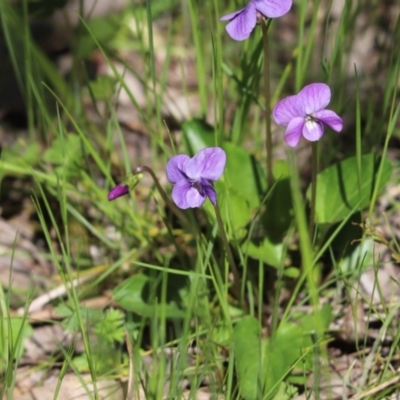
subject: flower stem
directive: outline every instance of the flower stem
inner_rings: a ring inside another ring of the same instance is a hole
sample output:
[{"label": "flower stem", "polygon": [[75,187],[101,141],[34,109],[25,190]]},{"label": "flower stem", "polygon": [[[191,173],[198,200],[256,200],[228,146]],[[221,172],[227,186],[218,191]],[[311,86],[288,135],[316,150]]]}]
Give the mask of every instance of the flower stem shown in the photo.
[{"label": "flower stem", "polygon": [[222,219],[220,209],[218,203],[214,207],[218,225],[222,240],[225,249],[229,264],[230,264],[234,279],[232,289],[236,297],[241,301],[240,276],[232,253],[226,233]]},{"label": "flower stem", "polygon": [[168,196],[162,187],[156,175],[152,169],[146,165],[142,165],[135,168],[132,172],[134,174],[138,174],[144,172],[148,172],[151,176],[162,198],[166,204],[179,220],[185,224],[189,224],[188,218],[178,209]]},{"label": "flower stem", "polygon": [[309,227],[309,234],[311,243],[313,243],[315,223],[315,217],[316,195],[317,183],[318,161],[318,142],[316,141],[311,143],[312,149],[312,166],[311,189],[311,200],[310,204]]},{"label": "flower stem", "polygon": [[260,22],[262,30],[263,39],[264,59],[264,73],[265,95],[265,108],[266,130],[266,142],[267,164],[267,176],[268,188],[271,188],[273,183],[273,175],[272,152],[272,145],[271,122],[271,105],[270,82],[270,76],[269,53],[268,28],[265,22],[264,18],[260,18]]}]

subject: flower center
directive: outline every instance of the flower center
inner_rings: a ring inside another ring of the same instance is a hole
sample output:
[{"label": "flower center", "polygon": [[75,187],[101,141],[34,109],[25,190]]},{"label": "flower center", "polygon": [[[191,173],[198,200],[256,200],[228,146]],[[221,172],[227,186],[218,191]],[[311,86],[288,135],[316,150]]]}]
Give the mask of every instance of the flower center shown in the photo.
[{"label": "flower center", "polygon": [[307,114],[305,120],[306,123],[313,122],[315,123],[319,121],[318,120],[315,116],[311,114]]},{"label": "flower center", "polygon": [[204,188],[203,187],[199,181],[192,181],[191,183],[193,188],[197,189],[200,194],[200,195],[204,196],[205,194]]},{"label": "flower center", "polygon": [[189,177],[184,171],[180,169],[180,172],[186,181],[190,183],[192,187],[196,189],[199,193],[200,195],[204,197],[206,194],[206,192],[204,188],[201,183],[201,178],[199,179],[193,178],[189,178]]}]

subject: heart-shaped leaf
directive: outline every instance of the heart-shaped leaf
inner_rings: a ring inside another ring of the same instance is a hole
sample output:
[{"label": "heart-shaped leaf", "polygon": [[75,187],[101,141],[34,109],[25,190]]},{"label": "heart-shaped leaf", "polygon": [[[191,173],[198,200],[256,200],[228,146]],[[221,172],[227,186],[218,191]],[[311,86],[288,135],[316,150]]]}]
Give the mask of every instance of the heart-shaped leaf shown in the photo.
[{"label": "heart-shaped leaf", "polygon": [[169,277],[165,302],[163,303],[160,280],[141,273],[130,277],[114,289],[113,294],[114,299],[119,305],[125,309],[140,315],[153,318],[160,314],[162,307],[164,315],[168,318],[183,318],[186,316],[187,296],[189,291],[187,278],[179,275],[174,275],[173,277]]},{"label": "heart-shaped leaf", "polygon": [[199,119],[193,119],[183,123],[182,127],[183,137],[183,141],[185,148],[186,153],[192,156],[200,150],[206,147],[211,147],[215,146],[215,135],[214,128],[210,125],[204,121]]},{"label": "heart-shaped leaf", "polygon": [[237,190],[248,202],[251,208],[257,208],[260,204],[260,198],[265,189],[265,177],[262,169],[256,159],[245,150],[242,148],[232,143],[224,143],[222,147],[225,151],[227,155],[227,159],[225,172],[226,178],[230,186]]},{"label": "heart-shaped leaf", "polygon": [[275,244],[270,241],[269,238],[265,237],[259,242],[251,241],[247,242],[242,245],[242,251],[251,257],[261,261],[276,268],[281,268],[283,263],[282,261],[283,255],[284,247],[283,243],[279,243]]},{"label": "heart-shaped leaf", "polygon": [[[224,182],[217,181],[214,185],[218,195],[218,203],[220,210],[222,219],[226,228],[228,239],[238,239],[242,237],[246,234],[246,230],[244,228],[248,223],[250,219],[250,209],[248,203],[243,196],[233,188],[227,188]],[[203,207],[210,216],[212,222],[216,219],[214,207],[210,201],[207,201]]]},{"label": "heart-shaped leaf", "polygon": [[260,337],[261,333],[259,322],[253,317],[249,316],[245,316],[238,322],[234,328],[233,335],[233,343],[235,358],[235,364],[238,377],[238,381],[240,394],[244,399],[248,400],[259,399],[258,395],[260,392],[260,385],[261,351],[261,341]]},{"label": "heart-shaped leaf", "polygon": [[[369,154],[362,156],[361,161],[360,182],[357,171],[357,157],[352,157],[344,160],[322,171],[317,178],[316,209],[316,221],[321,224],[328,223],[334,223],[342,220],[348,216],[353,212],[361,210],[367,206],[370,201],[373,191],[377,181],[377,174],[380,166],[381,158],[374,154]],[[389,160],[384,159],[379,184],[379,190],[389,181],[392,171],[392,166]],[[307,196],[310,197],[310,189]]]}]

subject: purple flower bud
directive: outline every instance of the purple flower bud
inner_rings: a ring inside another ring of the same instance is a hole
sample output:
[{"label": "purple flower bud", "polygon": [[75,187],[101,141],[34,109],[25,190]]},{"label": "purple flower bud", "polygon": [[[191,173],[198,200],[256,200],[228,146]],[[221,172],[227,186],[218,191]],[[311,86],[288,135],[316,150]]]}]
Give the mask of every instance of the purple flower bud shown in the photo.
[{"label": "purple flower bud", "polygon": [[129,193],[129,186],[120,184],[119,184],[113,188],[108,194],[108,200],[110,201],[114,200],[119,197],[120,197]]}]

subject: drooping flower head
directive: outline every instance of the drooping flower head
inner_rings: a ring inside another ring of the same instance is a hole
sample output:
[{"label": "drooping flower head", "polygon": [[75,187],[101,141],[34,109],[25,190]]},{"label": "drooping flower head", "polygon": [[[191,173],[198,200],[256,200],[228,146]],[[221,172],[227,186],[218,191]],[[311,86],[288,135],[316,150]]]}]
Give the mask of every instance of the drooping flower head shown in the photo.
[{"label": "drooping flower head", "polygon": [[329,86],[323,83],[313,83],[303,88],[298,94],[287,97],[277,103],[273,110],[273,116],[277,124],[285,126],[286,130],[284,139],[289,146],[293,147],[297,146],[302,135],[309,141],[317,141],[323,136],[324,130],[324,124],[337,132],[341,131],[343,127],[343,120],[333,111],[324,109],[329,104],[331,97],[331,92]]},{"label": "drooping flower head", "polygon": [[249,37],[257,22],[257,15],[258,13],[265,17],[272,18],[281,17],[289,11],[292,5],[292,0],[250,0],[245,8],[226,15],[220,18],[220,21],[230,21],[226,26],[226,30],[233,40],[242,41]]},{"label": "drooping flower head", "polygon": [[112,201],[116,199],[129,193],[129,191],[133,190],[137,185],[140,181],[144,175],[140,172],[144,166],[142,166],[135,171],[128,173],[122,181],[122,182],[117,184],[114,188],[109,191],[108,196],[108,201]]},{"label": "drooping flower head", "polygon": [[226,154],[220,147],[212,147],[202,149],[191,158],[184,154],[180,154],[173,157],[168,161],[166,168],[167,178],[174,186],[172,192],[172,199],[179,208],[183,209],[200,207],[208,197],[213,204],[216,205],[217,194],[211,183],[219,179],[224,171],[226,160]]},{"label": "drooping flower head", "polygon": [[129,193],[129,188],[127,185],[117,184],[117,187],[116,185],[113,189],[112,188],[108,194],[108,200],[111,201],[122,196]]}]

